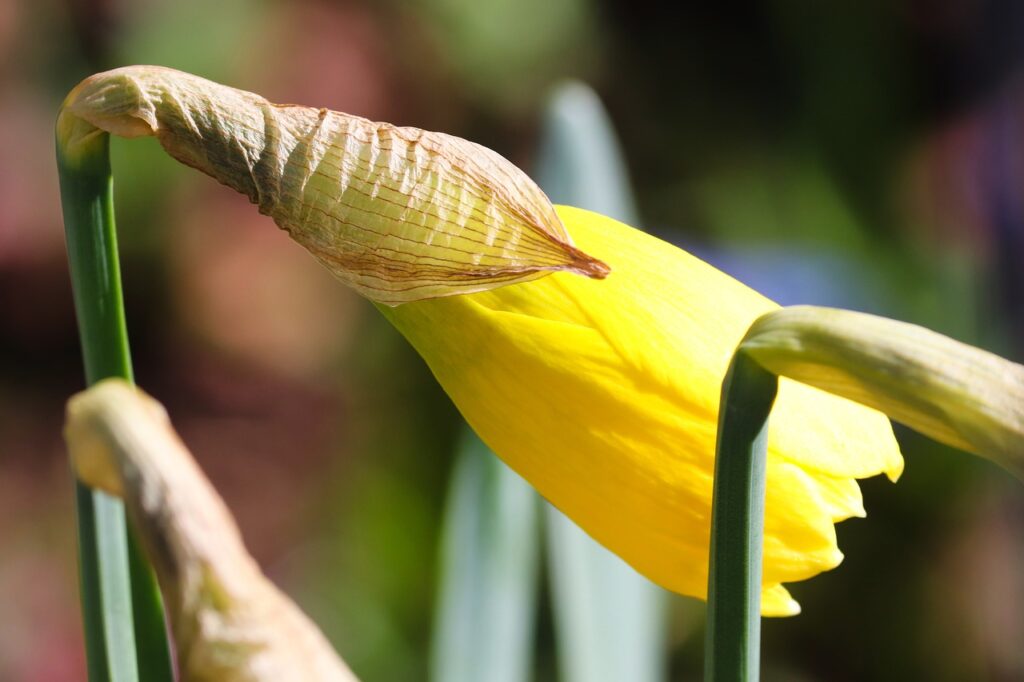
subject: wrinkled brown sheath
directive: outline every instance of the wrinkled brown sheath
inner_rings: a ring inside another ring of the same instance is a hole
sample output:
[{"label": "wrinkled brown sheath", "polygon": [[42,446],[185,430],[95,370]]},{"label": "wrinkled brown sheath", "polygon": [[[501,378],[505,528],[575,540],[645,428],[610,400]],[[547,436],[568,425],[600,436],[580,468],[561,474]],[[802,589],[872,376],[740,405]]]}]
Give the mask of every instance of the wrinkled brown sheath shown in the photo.
[{"label": "wrinkled brown sheath", "polygon": [[244,194],[341,279],[371,300],[389,305],[492,288],[562,270],[599,278],[608,274],[608,266],[576,249],[547,197],[520,169],[487,148],[450,135],[380,123],[324,109],[274,104],[257,95],[163,67],[133,66],[98,74],[85,80],[68,95],[62,115],[76,117],[103,131],[127,137],[155,135],[170,155]]}]

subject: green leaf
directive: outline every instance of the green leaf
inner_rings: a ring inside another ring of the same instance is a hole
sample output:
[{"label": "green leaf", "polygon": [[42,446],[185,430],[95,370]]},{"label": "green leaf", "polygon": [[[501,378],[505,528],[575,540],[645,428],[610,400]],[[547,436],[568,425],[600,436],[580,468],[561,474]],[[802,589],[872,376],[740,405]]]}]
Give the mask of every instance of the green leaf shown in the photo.
[{"label": "green leaf", "polygon": [[632,680],[650,681],[665,679],[664,660],[666,594],[637,573],[621,559],[592,539],[556,508],[546,504],[548,564],[559,648],[561,679],[571,682]]},{"label": "green leaf", "polygon": [[[665,678],[666,593],[635,572],[618,557],[599,545],[556,509],[550,506],[545,516],[548,535],[549,568],[562,679],[572,682],[627,681],[646,682]],[[596,94],[589,87],[575,82],[562,85],[553,93],[546,115],[544,136],[537,173],[540,184],[554,202],[587,208],[635,225],[638,221],[624,162],[609,119]]]},{"label": "green leaf", "polygon": [[431,679],[441,682],[522,682],[531,678],[538,569],[538,503],[532,488],[488,450],[475,434],[467,430],[456,458],[445,515],[441,554],[440,588],[431,649]]},{"label": "green leaf", "polygon": [[584,84],[572,81],[561,85],[552,94],[545,116],[543,138],[540,147],[536,175],[539,184],[554,203],[571,205],[600,213],[630,225],[636,225],[640,223],[623,157],[610,120],[596,93]]}]

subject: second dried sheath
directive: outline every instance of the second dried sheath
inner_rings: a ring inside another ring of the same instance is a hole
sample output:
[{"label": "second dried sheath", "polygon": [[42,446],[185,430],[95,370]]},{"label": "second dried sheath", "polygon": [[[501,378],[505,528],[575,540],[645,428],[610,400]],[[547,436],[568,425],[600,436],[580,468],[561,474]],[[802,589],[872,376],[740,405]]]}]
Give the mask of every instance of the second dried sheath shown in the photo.
[{"label": "second dried sheath", "polygon": [[387,305],[483,290],[564,269],[599,279],[608,274],[608,266],[576,249],[547,197],[520,169],[487,148],[450,135],[383,124],[325,109],[273,104],[257,95],[164,67],[133,66],[98,74],[85,80],[69,94],[61,114],[122,137],[155,135],[168,153],[244,194],[340,278],[368,298]]}]

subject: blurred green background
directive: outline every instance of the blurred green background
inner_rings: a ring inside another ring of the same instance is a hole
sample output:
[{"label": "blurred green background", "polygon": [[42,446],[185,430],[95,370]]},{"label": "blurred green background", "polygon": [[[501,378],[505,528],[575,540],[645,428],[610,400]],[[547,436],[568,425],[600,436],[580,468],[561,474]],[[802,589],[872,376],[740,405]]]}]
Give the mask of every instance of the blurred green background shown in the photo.
[{"label": "blurred green background", "polygon": [[[620,137],[645,228],[698,254],[784,303],[843,305],[913,321],[1022,361],[1024,330],[1024,4],[1009,0],[815,2],[767,0],[692,7],[638,0],[400,0],[333,2],[154,0],[0,0],[0,679],[17,682],[82,679],[84,666],[77,597],[72,487],[60,433],[64,400],[83,385],[66,265],[52,142],[53,119],[64,93],[89,73],[133,62],[173,66],[285,102],[324,106],[375,119],[453,133],[488,145],[529,170],[536,162],[542,112],[552,87],[567,78],[583,79],[601,95]],[[116,141],[112,147],[128,316],[138,382],[166,404],[177,427],[236,515],[249,547],[266,571],[314,617],[356,672],[369,681],[425,678],[436,590],[440,519],[461,420],[418,358],[366,303],[337,283],[243,198],[166,158],[153,140]],[[764,623],[764,678],[771,680],[1024,680],[1024,496],[1019,484],[993,468],[899,429],[908,467],[898,486],[876,479],[863,484],[869,517],[840,524],[839,539],[847,558],[837,570],[791,588],[805,613]],[[700,679],[702,606],[677,596],[670,601],[669,679]],[[536,680],[557,680],[551,613],[542,606],[537,631]]]}]

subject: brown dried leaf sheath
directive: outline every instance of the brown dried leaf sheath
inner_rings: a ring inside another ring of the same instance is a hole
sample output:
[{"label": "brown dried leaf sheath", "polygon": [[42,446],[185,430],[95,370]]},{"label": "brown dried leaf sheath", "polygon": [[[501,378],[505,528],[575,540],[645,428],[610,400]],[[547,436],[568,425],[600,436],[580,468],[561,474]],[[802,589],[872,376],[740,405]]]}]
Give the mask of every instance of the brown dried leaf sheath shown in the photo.
[{"label": "brown dried leaf sheath", "polygon": [[234,519],[173,429],[161,404],[120,379],[108,379],[73,397],[68,403],[65,435],[75,472],[85,484],[123,498],[159,579],[172,624],[182,680],[188,682],[355,682],[355,677],[312,622],[265,577],[244,546]]},{"label": "brown dried leaf sheath", "polygon": [[376,122],[324,109],[272,104],[262,97],[164,67],[130,66],[87,78],[68,95],[63,111],[105,131],[127,137],[155,135],[168,153],[244,194],[341,279],[372,300],[390,305],[428,298],[479,291],[565,269],[599,279],[607,275],[609,267],[575,248],[547,197],[520,169],[487,148],[450,135]]}]

